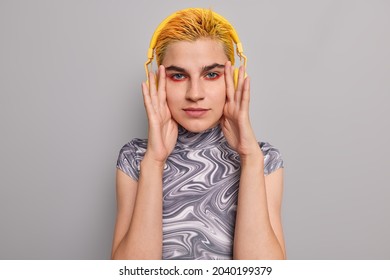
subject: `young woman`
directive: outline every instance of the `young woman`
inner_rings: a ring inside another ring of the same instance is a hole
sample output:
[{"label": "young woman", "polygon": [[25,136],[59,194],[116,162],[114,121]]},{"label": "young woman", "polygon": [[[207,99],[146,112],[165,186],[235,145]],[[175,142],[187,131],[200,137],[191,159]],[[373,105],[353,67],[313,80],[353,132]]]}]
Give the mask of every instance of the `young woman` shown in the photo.
[{"label": "young woman", "polygon": [[120,150],[117,167],[117,216],[112,251],[112,259],[285,259],[285,248],[281,220],[281,207],[283,183],[283,162],[277,149],[266,142],[258,143],[250,123],[249,112],[250,78],[246,77],[244,66],[240,67],[236,85],[233,76],[234,50],[232,34],[234,28],[218,14],[206,9],[188,9],[175,13],[159,30],[155,48],[159,74],[149,73],[148,82],[141,85],[148,119],[148,139],[133,139]]}]

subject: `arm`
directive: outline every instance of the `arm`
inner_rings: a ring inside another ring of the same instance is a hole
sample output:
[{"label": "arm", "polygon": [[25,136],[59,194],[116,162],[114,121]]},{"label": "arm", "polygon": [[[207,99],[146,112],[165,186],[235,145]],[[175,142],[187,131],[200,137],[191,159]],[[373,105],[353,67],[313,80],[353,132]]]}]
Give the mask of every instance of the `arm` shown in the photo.
[{"label": "arm", "polygon": [[[112,252],[112,259],[161,259],[162,251],[162,172],[163,168],[152,162],[144,159],[141,164],[141,169],[139,182],[135,181],[121,171],[117,169],[117,201],[118,203],[116,224]],[[148,173],[143,171],[148,169]]]},{"label": "arm", "polygon": [[240,154],[241,166],[241,170],[234,241],[233,258],[238,259],[285,259],[284,244],[280,215],[280,209],[282,197],[283,179],[282,169],[264,177],[264,158],[253,131],[249,119],[249,96],[250,90],[249,77],[244,79],[244,68],[240,66],[237,89],[234,88],[233,81],[233,71],[229,61],[225,67],[226,92],[227,96],[224,110],[224,114],[221,120],[222,129],[229,145]]},{"label": "arm", "polygon": [[263,169],[262,154],[255,158],[242,160],[240,185],[239,190],[236,223],[234,245],[234,259],[285,259],[285,251],[283,234],[280,215],[283,183],[283,169],[279,169],[267,176],[264,176]]},{"label": "arm", "polygon": [[162,255],[162,187],[163,169],[166,159],[172,151],[176,142],[177,136],[177,124],[173,121],[166,103],[165,86],[165,70],[160,67],[160,77],[159,82],[160,86],[158,92],[156,88],[155,77],[151,74],[149,79],[151,84],[150,90],[144,82],[142,86],[145,106],[147,112],[149,125],[148,136],[148,144],[146,153],[140,165],[140,173],[138,183],[119,170],[117,172],[117,196],[118,210],[112,249],[112,259],[161,259]]}]

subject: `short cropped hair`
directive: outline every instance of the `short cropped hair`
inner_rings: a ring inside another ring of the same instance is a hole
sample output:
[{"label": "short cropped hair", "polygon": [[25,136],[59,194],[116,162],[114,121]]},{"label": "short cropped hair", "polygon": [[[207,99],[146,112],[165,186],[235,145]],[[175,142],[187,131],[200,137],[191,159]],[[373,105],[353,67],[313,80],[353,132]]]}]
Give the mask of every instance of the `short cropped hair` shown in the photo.
[{"label": "short cropped hair", "polygon": [[160,65],[164,59],[167,48],[171,43],[182,41],[195,41],[199,39],[211,39],[222,43],[226,55],[234,66],[234,50],[233,41],[231,34],[232,27],[229,23],[221,21],[214,16],[211,9],[193,8],[184,10],[180,11],[170,20],[167,23],[161,31],[157,39],[155,48],[157,64]]}]

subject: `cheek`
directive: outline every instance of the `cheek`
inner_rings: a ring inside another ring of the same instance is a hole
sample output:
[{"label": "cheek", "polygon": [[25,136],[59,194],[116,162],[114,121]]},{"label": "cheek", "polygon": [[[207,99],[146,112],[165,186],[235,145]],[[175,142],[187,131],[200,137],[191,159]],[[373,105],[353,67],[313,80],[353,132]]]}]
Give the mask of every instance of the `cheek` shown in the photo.
[{"label": "cheek", "polygon": [[167,104],[170,109],[171,110],[175,109],[179,104],[180,106],[180,99],[175,91],[171,90],[167,90],[169,89],[167,87],[166,98]]},{"label": "cheek", "polygon": [[181,104],[185,99],[186,90],[186,86],[184,82],[171,82],[167,81],[166,88],[166,95],[168,106],[172,106],[176,104]]},{"label": "cheek", "polygon": [[218,104],[221,106],[219,107],[224,107],[226,100],[226,94],[225,87],[222,87],[222,88],[218,90],[217,94],[214,96],[214,100],[212,100],[216,103],[214,104]]},{"label": "cheek", "polygon": [[219,108],[221,112],[222,112],[225,106],[226,101],[226,97],[224,96],[222,97],[217,101],[220,106]]},{"label": "cheek", "polygon": [[183,93],[183,83],[175,82],[173,82],[167,81],[166,87],[166,91],[167,99],[169,98],[171,99],[176,98],[181,95],[180,94],[182,91]]}]

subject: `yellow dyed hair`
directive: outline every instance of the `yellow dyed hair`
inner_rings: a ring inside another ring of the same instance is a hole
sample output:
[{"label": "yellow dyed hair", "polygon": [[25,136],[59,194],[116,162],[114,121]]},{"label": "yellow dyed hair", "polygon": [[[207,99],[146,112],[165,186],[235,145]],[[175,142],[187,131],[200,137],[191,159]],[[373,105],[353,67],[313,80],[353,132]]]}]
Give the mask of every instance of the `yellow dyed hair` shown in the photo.
[{"label": "yellow dyed hair", "polygon": [[168,21],[166,25],[162,29],[157,39],[155,49],[157,64],[160,65],[164,58],[168,46],[172,43],[180,41],[195,41],[199,39],[212,39],[222,43],[226,55],[234,66],[234,47],[231,35],[232,26],[228,23],[217,19],[214,15],[211,9],[193,8],[182,10],[183,11],[178,11],[174,17]]}]

